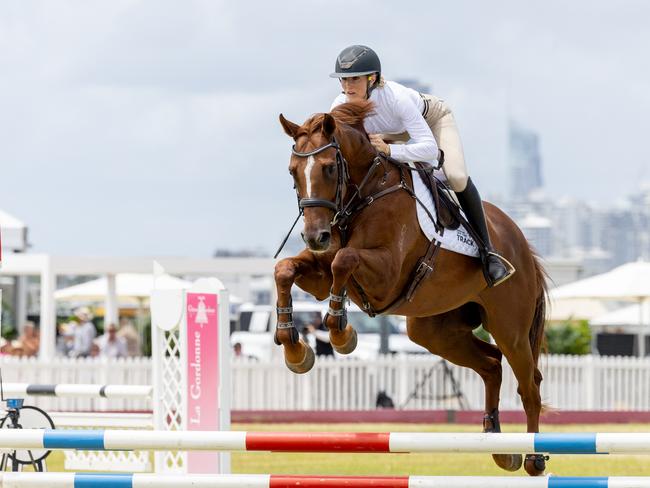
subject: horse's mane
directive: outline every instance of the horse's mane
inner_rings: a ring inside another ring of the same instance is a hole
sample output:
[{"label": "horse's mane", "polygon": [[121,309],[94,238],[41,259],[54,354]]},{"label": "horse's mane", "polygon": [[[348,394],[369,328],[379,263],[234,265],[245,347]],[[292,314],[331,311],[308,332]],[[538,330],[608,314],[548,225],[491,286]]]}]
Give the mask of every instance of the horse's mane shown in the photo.
[{"label": "horse's mane", "polygon": [[359,101],[348,102],[337,106],[330,112],[336,121],[363,130],[363,120],[374,111],[374,104],[367,100],[361,100]]},{"label": "horse's mane", "polygon": [[[345,103],[337,106],[332,110],[330,114],[338,124],[343,124],[354,128],[360,131],[365,135],[363,124],[364,119],[373,112],[374,106],[372,102],[364,100]],[[321,113],[315,115],[304,124],[302,129],[307,136],[317,131],[321,130],[325,114]],[[303,131],[301,130],[295,136],[299,136]]]}]

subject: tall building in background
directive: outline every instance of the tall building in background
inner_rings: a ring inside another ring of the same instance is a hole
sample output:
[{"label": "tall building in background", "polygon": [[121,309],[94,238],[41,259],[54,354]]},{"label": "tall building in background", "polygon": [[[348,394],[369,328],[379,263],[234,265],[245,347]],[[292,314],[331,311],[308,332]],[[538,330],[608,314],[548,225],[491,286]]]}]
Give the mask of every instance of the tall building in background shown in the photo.
[{"label": "tall building in background", "polygon": [[537,133],[525,128],[514,121],[510,121],[509,126],[509,164],[511,189],[510,194],[511,198],[517,200],[526,199],[533,191],[542,188],[541,165],[541,160],[539,148],[539,139]]}]

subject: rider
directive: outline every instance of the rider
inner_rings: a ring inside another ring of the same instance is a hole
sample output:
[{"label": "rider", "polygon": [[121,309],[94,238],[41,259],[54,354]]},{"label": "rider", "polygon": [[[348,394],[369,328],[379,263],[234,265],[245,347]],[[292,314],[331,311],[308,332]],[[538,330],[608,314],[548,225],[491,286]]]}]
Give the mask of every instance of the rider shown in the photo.
[{"label": "rider", "polygon": [[[468,220],[485,245],[480,251],[485,277],[489,286],[496,286],[510,277],[515,272],[510,264],[494,250],[491,244],[480,195],[467,172],[461,143],[453,114],[443,100],[427,94],[423,94],[392,81],[385,81],[381,75],[381,66],[379,58],[373,50],[363,45],[353,45],[344,49],[336,59],[335,70],[329,77],[339,78],[343,91],[333,102],[332,108],[348,101],[369,99],[374,105],[374,112],[365,119],[364,125],[373,146],[378,150],[401,162],[422,161],[434,161],[438,159],[438,144],[444,153],[443,171],[451,188],[456,194]],[[398,134],[408,132],[409,144],[386,144],[381,134]]]}]

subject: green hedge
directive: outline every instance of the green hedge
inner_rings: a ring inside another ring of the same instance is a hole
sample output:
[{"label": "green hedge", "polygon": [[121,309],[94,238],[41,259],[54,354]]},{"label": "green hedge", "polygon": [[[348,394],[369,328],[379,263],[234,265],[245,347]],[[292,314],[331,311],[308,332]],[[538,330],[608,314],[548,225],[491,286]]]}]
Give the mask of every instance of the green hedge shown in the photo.
[{"label": "green hedge", "polygon": [[545,333],[546,337],[547,351],[550,354],[565,354],[582,355],[591,353],[591,331],[587,321],[580,321],[578,322],[569,322],[553,325],[547,325]]},{"label": "green hedge", "polygon": [[[545,330],[545,340],[546,344],[545,351],[550,354],[561,354],[582,355],[591,353],[591,331],[587,321],[581,321],[577,322],[569,322],[551,325],[547,324]],[[490,342],[490,335],[481,326],[474,330],[474,334],[481,339]]]}]

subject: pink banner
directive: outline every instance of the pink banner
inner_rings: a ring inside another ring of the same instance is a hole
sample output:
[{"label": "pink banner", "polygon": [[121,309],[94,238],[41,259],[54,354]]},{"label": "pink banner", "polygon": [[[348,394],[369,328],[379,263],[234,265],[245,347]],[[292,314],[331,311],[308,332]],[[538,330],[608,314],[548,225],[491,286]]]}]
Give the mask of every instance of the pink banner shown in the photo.
[{"label": "pink banner", "polygon": [[[219,430],[219,411],[218,390],[219,386],[218,327],[218,298],[216,294],[206,293],[187,293],[187,333],[188,381],[187,402],[188,414],[187,429],[191,431],[200,431]],[[188,465],[188,473],[207,474],[219,473],[219,454],[214,452],[191,452],[187,453]]]}]

